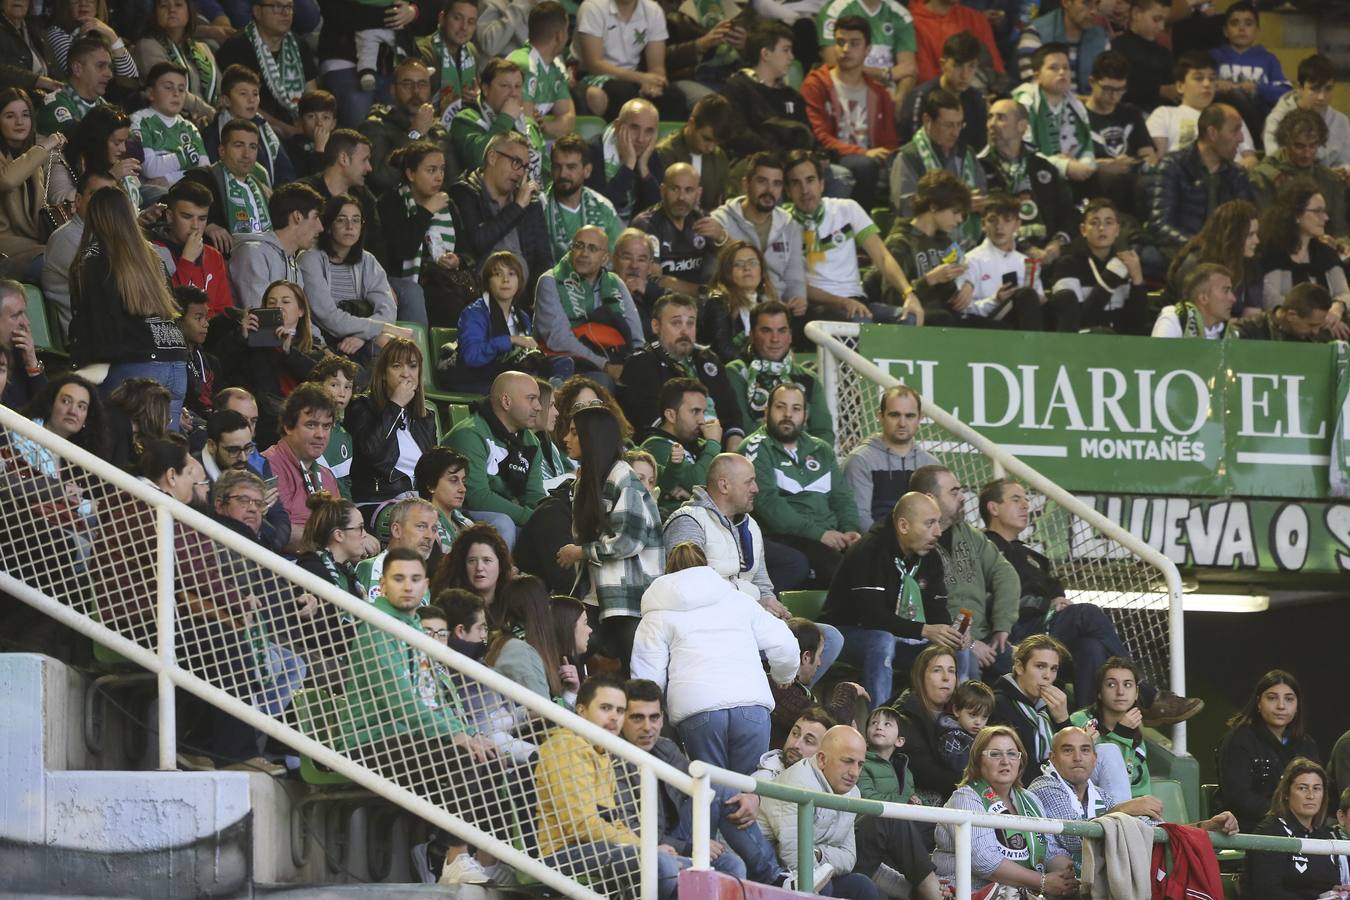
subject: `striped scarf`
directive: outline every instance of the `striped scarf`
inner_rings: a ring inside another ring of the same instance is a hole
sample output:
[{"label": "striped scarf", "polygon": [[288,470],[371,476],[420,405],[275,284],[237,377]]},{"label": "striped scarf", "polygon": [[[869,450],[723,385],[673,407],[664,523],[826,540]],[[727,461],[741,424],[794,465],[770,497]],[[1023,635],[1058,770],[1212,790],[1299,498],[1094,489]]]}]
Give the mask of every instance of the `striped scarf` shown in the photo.
[{"label": "striped scarf", "polygon": [[[400,273],[400,277],[411,278],[417,277],[421,270],[424,251],[429,249],[433,263],[447,252],[453,252],[455,247],[455,229],[448,204],[445,209],[431,214],[431,222],[422,241],[418,245],[415,254],[410,258],[404,261]],[[406,214],[410,219],[414,216],[417,206],[409,185],[403,183],[398,186],[398,192],[403,201]]]}]

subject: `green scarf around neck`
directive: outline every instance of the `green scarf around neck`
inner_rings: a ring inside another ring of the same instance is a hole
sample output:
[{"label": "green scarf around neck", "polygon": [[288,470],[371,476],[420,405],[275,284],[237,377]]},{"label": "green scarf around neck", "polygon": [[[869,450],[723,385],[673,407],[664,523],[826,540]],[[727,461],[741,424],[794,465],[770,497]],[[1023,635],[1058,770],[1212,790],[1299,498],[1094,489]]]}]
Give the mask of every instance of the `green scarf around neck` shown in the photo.
[{"label": "green scarf around neck", "polygon": [[[1005,859],[1031,870],[1038,870],[1044,865],[1047,849],[1046,836],[1042,833],[1011,829],[996,829],[997,849]],[[1043,813],[1030,794],[1015,784],[1010,789],[1011,809],[986,780],[975,780],[968,785],[978,796],[986,813],[993,815],[1009,814],[1024,817],[1041,817]]]}]

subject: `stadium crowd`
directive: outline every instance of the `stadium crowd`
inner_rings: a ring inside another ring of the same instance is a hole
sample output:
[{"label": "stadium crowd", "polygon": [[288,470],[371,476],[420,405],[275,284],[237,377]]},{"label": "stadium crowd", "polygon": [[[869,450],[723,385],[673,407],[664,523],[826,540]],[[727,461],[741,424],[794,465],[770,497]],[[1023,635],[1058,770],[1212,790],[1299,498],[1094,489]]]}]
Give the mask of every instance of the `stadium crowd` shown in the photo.
[{"label": "stadium crowd", "polygon": [[[581,0],[255,0],[3,0],[0,28],[0,397],[43,428],[115,463],[250,540],[679,767],[693,758],[804,788],[977,811],[1090,819],[1112,809],[1158,821],[1143,728],[1185,721],[1202,705],[1153,686],[1101,608],[1070,601],[1049,560],[1028,543],[1028,491],[1012,479],[967,486],[919,441],[922,398],[902,385],[879,397],[879,432],[839,458],[829,408],[802,330],[808,320],[1317,342],[1348,337],[1350,119],[1329,104],[1336,73],[1328,58],[1308,55],[1290,81],[1261,43],[1258,8],[1144,0],[910,0]],[[618,808],[617,762],[572,732],[526,741],[511,714],[467,713],[408,647],[366,623],[324,622],[324,606],[307,594],[275,617],[350,641],[341,689],[352,716],[339,747],[358,761],[390,760],[442,741],[472,767],[529,766],[539,856],[562,871],[597,861],[619,881],[636,866],[636,832]],[[1350,822],[1350,740],[1325,759],[1306,734],[1297,678],[1275,670],[1259,682],[1218,751],[1223,811],[1201,828],[1321,837]],[[97,489],[36,441],[7,436],[2,490],[46,524],[4,550],[14,572],[50,558],[45,541],[101,562],[115,591],[142,576],[121,536],[147,522],[100,522]],[[955,868],[951,830],[818,809],[815,887],[839,897],[939,896]],[[715,799],[716,867],[764,883],[796,885],[796,814],[790,804],[724,791]],[[1076,895],[1082,860],[1078,842],[1040,833],[975,829],[974,876],[1052,896]],[[1309,897],[1350,880],[1344,859],[1251,853],[1248,877],[1258,897]],[[251,727],[216,711],[193,764],[285,770]],[[452,885],[512,877],[508,868],[442,835],[419,848],[420,876]],[[668,898],[691,847],[689,799],[662,797],[660,886]],[[251,596],[192,533],[179,534],[177,564],[215,596]],[[194,608],[223,667],[252,666],[243,615]],[[268,684],[303,682],[318,648],[270,646]],[[123,604],[110,623],[143,641],[154,636],[153,604]],[[443,433],[429,385],[479,398]],[[28,315],[39,292],[67,364],[38,346]],[[802,588],[829,592],[815,620],[792,615],[780,595]],[[254,702],[278,716],[292,693],[274,687]],[[423,352],[431,326],[457,328],[455,340]],[[836,661],[859,673],[816,693]],[[982,529],[964,517],[965,491],[977,489]]]}]

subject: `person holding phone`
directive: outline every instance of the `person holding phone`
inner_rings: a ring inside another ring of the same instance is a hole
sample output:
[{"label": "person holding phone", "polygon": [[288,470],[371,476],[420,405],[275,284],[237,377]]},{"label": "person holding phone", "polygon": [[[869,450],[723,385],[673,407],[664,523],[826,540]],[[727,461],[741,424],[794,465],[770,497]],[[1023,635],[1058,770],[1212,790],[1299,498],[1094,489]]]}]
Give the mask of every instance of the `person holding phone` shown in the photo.
[{"label": "person holding phone", "polygon": [[949,326],[962,324],[972,303],[975,288],[968,278],[965,255],[956,238],[958,228],[971,209],[972,198],[971,189],[953,174],[945,170],[934,170],[919,179],[914,200],[914,216],[912,220],[898,219],[884,246],[899,264],[906,279],[916,293],[924,311],[924,322],[931,326]]},{"label": "person holding phone", "polygon": [[1042,307],[1045,301],[1038,264],[1016,248],[1016,239],[1020,221],[1018,200],[1006,194],[995,194],[988,197],[982,218],[985,240],[966,255],[967,269],[965,277],[973,289],[972,300],[964,315],[968,317],[980,317],[989,325],[995,324],[1020,330],[1038,331],[1043,329]]}]

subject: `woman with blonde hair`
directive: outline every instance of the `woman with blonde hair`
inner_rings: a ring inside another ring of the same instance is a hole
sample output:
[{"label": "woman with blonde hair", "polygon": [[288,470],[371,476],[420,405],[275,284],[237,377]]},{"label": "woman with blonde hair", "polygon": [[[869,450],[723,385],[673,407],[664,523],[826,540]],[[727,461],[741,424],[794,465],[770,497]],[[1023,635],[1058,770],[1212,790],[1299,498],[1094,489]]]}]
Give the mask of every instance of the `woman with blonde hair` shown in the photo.
[{"label": "woman with blonde hair", "polygon": [[147,377],[164,384],[170,391],[169,427],[177,432],[187,388],[187,344],[177,322],[180,312],[172,295],[166,267],[143,237],[130,200],[119,188],[105,187],[95,192],[86,205],[83,218],[85,226],[76,262],[71,268],[71,354],[77,365],[105,364],[107,368],[100,390],[105,397],[130,378]]},{"label": "woman with blonde hair", "polygon": [[435,421],[427,406],[423,386],[423,356],[416,342],[401,338],[392,338],[381,350],[372,367],[368,391],[352,400],[345,413],[344,425],[353,437],[352,496],[363,510],[372,513],[383,503],[414,491],[416,465],[424,452],[436,444]]}]

